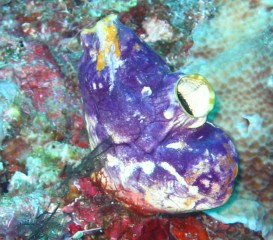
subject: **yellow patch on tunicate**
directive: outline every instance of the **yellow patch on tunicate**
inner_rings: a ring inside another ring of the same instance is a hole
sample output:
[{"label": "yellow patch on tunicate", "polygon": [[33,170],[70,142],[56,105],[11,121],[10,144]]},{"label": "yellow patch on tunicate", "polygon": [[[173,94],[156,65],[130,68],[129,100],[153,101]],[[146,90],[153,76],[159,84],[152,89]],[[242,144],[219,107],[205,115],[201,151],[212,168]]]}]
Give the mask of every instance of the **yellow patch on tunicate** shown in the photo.
[{"label": "yellow patch on tunicate", "polygon": [[234,160],[232,158],[230,153],[229,152],[227,156],[228,164],[232,165],[233,163],[234,165]]},{"label": "yellow patch on tunicate", "polygon": [[140,51],[140,47],[139,44],[135,44],[134,47],[134,49],[138,51],[139,49]]},{"label": "yellow patch on tunicate", "polygon": [[200,118],[205,116],[213,109],[215,101],[215,94],[213,89],[209,82],[202,76],[197,74],[193,74],[189,75],[185,75],[179,79],[175,89],[175,92],[179,102],[185,113],[191,116],[191,117]]},{"label": "yellow patch on tunicate", "polygon": [[185,177],[185,179],[188,185],[192,185],[196,180],[197,177],[195,175],[191,176],[193,175],[189,175]]},{"label": "yellow patch on tunicate", "polygon": [[96,181],[97,175],[97,173],[96,172],[92,172],[90,176],[90,178],[94,181]]},{"label": "yellow patch on tunicate", "polygon": [[238,165],[235,165],[233,171],[232,179],[235,179],[236,175],[237,177],[238,171]]},{"label": "yellow patch on tunicate", "polygon": [[118,16],[114,15],[109,15],[109,16],[105,18],[98,22],[94,28],[88,29],[83,30],[81,34],[83,35],[86,34],[91,34],[96,33],[99,39],[100,47],[98,54],[97,61],[96,69],[99,71],[103,70],[105,68],[107,60],[107,55],[110,54],[114,55],[118,59],[120,58],[121,54],[120,50],[119,45],[118,31],[114,23]]},{"label": "yellow patch on tunicate", "polygon": [[105,69],[104,68],[106,64],[106,58],[107,54],[111,52],[116,55],[117,58],[120,58],[120,52],[118,39],[117,34],[117,30],[114,24],[109,25],[111,26],[104,26],[104,28],[105,29],[101,30],[105,32],[105,38],[103,42],[101,43],[100,41],[101,46],[99,52],[97,62],[97,70],[100,71],[100,70]]},{"label": "yellow patch on tunicate", "polygon": [[212,182],[211,185],[211,192],[214,193],[219,193],[221,189],[220,185],[217,183]]}]

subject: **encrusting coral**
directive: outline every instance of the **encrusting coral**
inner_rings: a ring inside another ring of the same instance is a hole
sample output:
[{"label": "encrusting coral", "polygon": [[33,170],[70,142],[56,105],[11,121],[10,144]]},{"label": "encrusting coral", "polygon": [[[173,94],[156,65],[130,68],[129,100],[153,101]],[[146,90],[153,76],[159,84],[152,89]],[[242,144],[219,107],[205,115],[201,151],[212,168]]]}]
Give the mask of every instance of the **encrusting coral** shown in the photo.
[{"label": "encrusting coral", "polygon": [[[241,221],[238,216],[237,201],[234,201],[234,207],[231,207],[226,219],[227,223],[233,214],[236,221],[246,222],[250,219],[258,224],[247,224],[256,230],[263,230],[264,236],[270,237],[273,233],[273,211],[272,207],[273,195],[273,186],[271,182],[273,175],[273,166],[272,159],[273,143],[272,139],[273,127],[272,117],[273,113],[272,69],[273,59],[272,22],[272,2],[268,1],[217,1],[217,12],[215,17],[197,26],[193,32],[193,46],[186,64],[183,68],[186,72],[198,72],[210,79],[216,91],[216,107],[214,111],[209,117],[214,122],[231,134],[240,155],[240,163],[239,178],[236,197],[242,205],[247,206],[241,214]],[[254,203],[260,210],[256,216],[252,209]],[[219,219],[223,220],[224,218],[219,213]]]}]

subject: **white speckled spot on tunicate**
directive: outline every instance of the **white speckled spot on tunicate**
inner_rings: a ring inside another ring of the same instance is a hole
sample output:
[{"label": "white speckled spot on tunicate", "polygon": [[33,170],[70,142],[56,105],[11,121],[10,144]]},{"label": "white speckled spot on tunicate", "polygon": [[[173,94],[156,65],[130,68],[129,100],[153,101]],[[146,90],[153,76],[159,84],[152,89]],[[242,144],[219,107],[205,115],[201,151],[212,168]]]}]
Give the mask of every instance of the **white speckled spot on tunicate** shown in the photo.
[{"label": "white speckled spot on tunicate", "polygon": [[89,138],[90,148],[93,149],[98,145],[99,141],[97,134],[95,134],[95,130],[98,123],[98,121],[96,117],[94,116],[90,116],[87,114],[85,114],[85,116],[86,126]]},{"label": "white speckled spot on tunicate", "polygon": [[[95,50],[91,49],[89,52],[90,56],[91,57],[93,62],[95,62],[97,59],[97,52]],[[88,44],[86,44],[87,46],[85,47],[88,47]]]},{"label": "white speckled spot on tunicate", "polygon": [[184,142],[182,141],[178,141],[180,142],[174,142],[167,145],[166,146],[167,148],[178,149],[182,149],[186,146]]},{"label": "white speckled spot on tunicate", "polygon": [[198,199],[199,198],[201,197],[199,193],[199,188],[196,186],[189,185],[181,175],[177,172],[175,168],[168,163],[166,162],[162,162],[160,165],[161,167],[167,171],[176,178],[179,183],[183,186],[188,188],[188,195],[196,195]]},{"label": "white speckled spot on tunicate", "polygon": [[146,86],[142,88],[141,93],[143,98],[150,96],[152,93],[152,91],[150,87],[146,87]]},{"label": "white speckled spot on tunicate", "polygon": [[[210,150],[206,149],[204,155],[204,156],[208,157],[209,155],[209,151]],[[206,158],[206,160],[207,160],[207,159]]]},{"label": "white speckled spot on tunicate", "polygon": [[162,162],[160,165],[161,167],[167,171],[176,178],[179,183],[185,186],[187,186],[188,185],[184,179],[176,170],[176,169],[167,162]]},{"label": "white speckled spot on tunicate", "polygon": [[124,186],[125,185],[126,185],[128,180],[134,173],[137,169],[141,168],[143,172],[147,175],[149,175],[154,172],[155,164],[151,161],[146,161],[144,162],[140,162],[124,165],[121,161],[119,166],[120,168],[120,178]]},{"label": "white speckled spot on tunicate", "polygon": [[142,168],[144,172],[148,175],[152,174],[154,170],[155,166],[154,162],[150,161],[145,161],[147,162],[144,162],[142,166],[144,167]]},{"label": "white speckled spot on tunicate", "polygon": [[114,156],[110,154],[107,154],[107,164],[109,167],[113,167],[119,165],[120,161],[119,159]]},{"label": "white speckled spot on tunicate", "polygon": [[173,108],[169,108],[163,112],[164,117],[168,120],[171,120],[169,119],[173,118],[174,114],[174,109]]},{"label": "white speckled spot on tunicate", "polygon": [[207,189],[210,185],[210,181],[207,179],[202,179],[201,182]]}]

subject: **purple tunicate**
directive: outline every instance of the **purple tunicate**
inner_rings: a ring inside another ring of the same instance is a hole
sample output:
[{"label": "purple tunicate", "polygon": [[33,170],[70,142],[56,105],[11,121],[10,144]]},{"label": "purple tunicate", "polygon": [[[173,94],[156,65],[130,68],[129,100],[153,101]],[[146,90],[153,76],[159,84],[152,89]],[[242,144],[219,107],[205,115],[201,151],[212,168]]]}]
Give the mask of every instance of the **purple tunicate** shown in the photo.
[{"label": "purple tunicate", "polygon": [[[224,204],[231,195],[238,167],[237,153],[231,140],[222,130],[207,122],[202,110],[212,103],[205,104],[197,99],[213,99],[214,95],[205,93],[207,84],[199,75],[190,75],[183,79],[184,73],[172,73],[167,65],[146,43],[139,39],[133,31],[120,23],[115,15],[110,15],[97,23],[95,28],[84,30],[81,35],[84,52],[79,64],[79,79],[91,149],[93,149],[110,136],[115,144],[106,153],[106,160],[102,168],[92,174],[93,179],[99,182],[104,190],[130,207],[147,214],[152,213],[165,212],[169,213],[188,212],[213,208]],[[204,115],[196,117],[199,112]],[[207,88],[212,91],[211,87]]]}]

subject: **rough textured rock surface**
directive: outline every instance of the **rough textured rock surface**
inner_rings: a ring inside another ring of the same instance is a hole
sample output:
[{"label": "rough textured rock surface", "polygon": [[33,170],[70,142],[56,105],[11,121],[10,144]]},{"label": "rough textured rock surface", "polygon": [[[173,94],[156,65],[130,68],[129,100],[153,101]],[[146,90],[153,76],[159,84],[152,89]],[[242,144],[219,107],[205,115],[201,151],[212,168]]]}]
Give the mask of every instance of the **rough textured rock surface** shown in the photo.
[{"label": "rough textured rock surface", "polygon": [[[216,14],[214,18],[201,24],[195,28],[192,34],[194,43],[185,67],[185,72],[198,72],[210,79],[217,93],[216,108],[210,118],[229,133],[234,140],[240,155],[240,164],[239,177],[237,189],[238,193],[238,198],[245,199],[245,203],[241,200],[241,205],[248,205],[250,208],[243,210],[249,214],[253,220],[264,219],[264,226],[256,229],[264,228],[264,234],[272,233],[272,222],[273,213],[272,209],[273,191],[272,179],[273,175],[273,157],[272,153],[273,147],[272,135],[273,131],[273,123],[272,119],[273,109],[272,66],[273,62],[272,21],[272,2],[268,1],[218,1]],[[255,216],[252,210],[253,204],[246,204],[250,201],[256,201],[259,207],[261,216]],[[233,214],[238,215],[237,211],[233,208]],[[263,217],[266,211],[267,217]]]},{"label": "rough textured rock surface", "polygon": [[[98,1],[63,0],[33,1],[4,0],[0,2],[1,9],[0,16],[0,89],[0,139],[2,143],[0,155],[0,217],[2,221],[0,225],[0,236],[14,238],[19,235],[23,238],[27,236],[36,239],[42,236],[50,239],[70,237],[77,231],[94,227],[104,227],[105,234],[96,233],[85,236],[86,239],[108,239],[112,236],[143,239],[142,234],[146,237],[156,236],[161,237],[171,232],[175,238],[186,239],[203,236],[205,227],[210,239],[262,239],[261,232],[250,231],[247,227],[257,230],[263,230],[264,238],[271,239],[268,233],[268,226],[272,226],[271,210],[272,196],[272,149],[272,142],[265,142],[272,131],[270,119],[266,117],[267,113],[272,115],[269,91],[272,91],[272,76],[267,69],[272,67],[272,25],[272,0],[224,1],[204,1],[196,0],[174,1],[170,0],[150,1],[141,0],[124,8],[118,5],[121,1],[115,1],[115,10],[120,13],[120,19],[125,25],[130,27],[142,38],[147,38],[157,42],[149,43],[173,68],[177,69],[186,63],[196,72],[203,73],[212,83],[217,92],[218,106],[226,105],[210,118],[228,132],[237,141],[240,154],[244,156],[241,161],[241,177],[238,182],[240,191],[235,197],[235,202],[240,202],[240,206],[233,205],[219,213],[217,218],[227,222],[228,218],[245,224],[224,224],[206,215],[186,218],[180,216],[175,220],[165,216],[147,219],[134,215],[114,200],[89,184],[79,185],[85,179],[76,179],[74,184],[69,185],[69,193],[64,197],[53,188],[62,181],[60,173],[67,164],[78,163],[87,152],[88,143],[78,90],[77,63],[82,53],[79,34],[82,29],[93,26],[102,17],[113,12]],[[60,201],[58,213],[67,205],[75,205],[73,212],[52,217],[51,221],[47,221]],[[252,109],[253,115],[247,116],[236,125],[241,109]],[[236,84],[226,86],[228,93],[222,88],[233,76]],[[155,37],[152,30],[159,25],[163,28]],[[224,54],[229,49],[234,49],[232,54]],[[262,82],[253,81],[261,75]],[[65,230],[71,222],[70,233]],[[232,106],[236,106],[239,112],[234,112]],[[188,53],[191,48],[194,55]],[[5,89],[9,85],[8,95]],[[24,223],[30,224],[26,229]],[[221,61],[221,53],[225,59]],[[44,220],[49,224],[41,224]],[[44,107],[38,109],[34,106]]]}]

